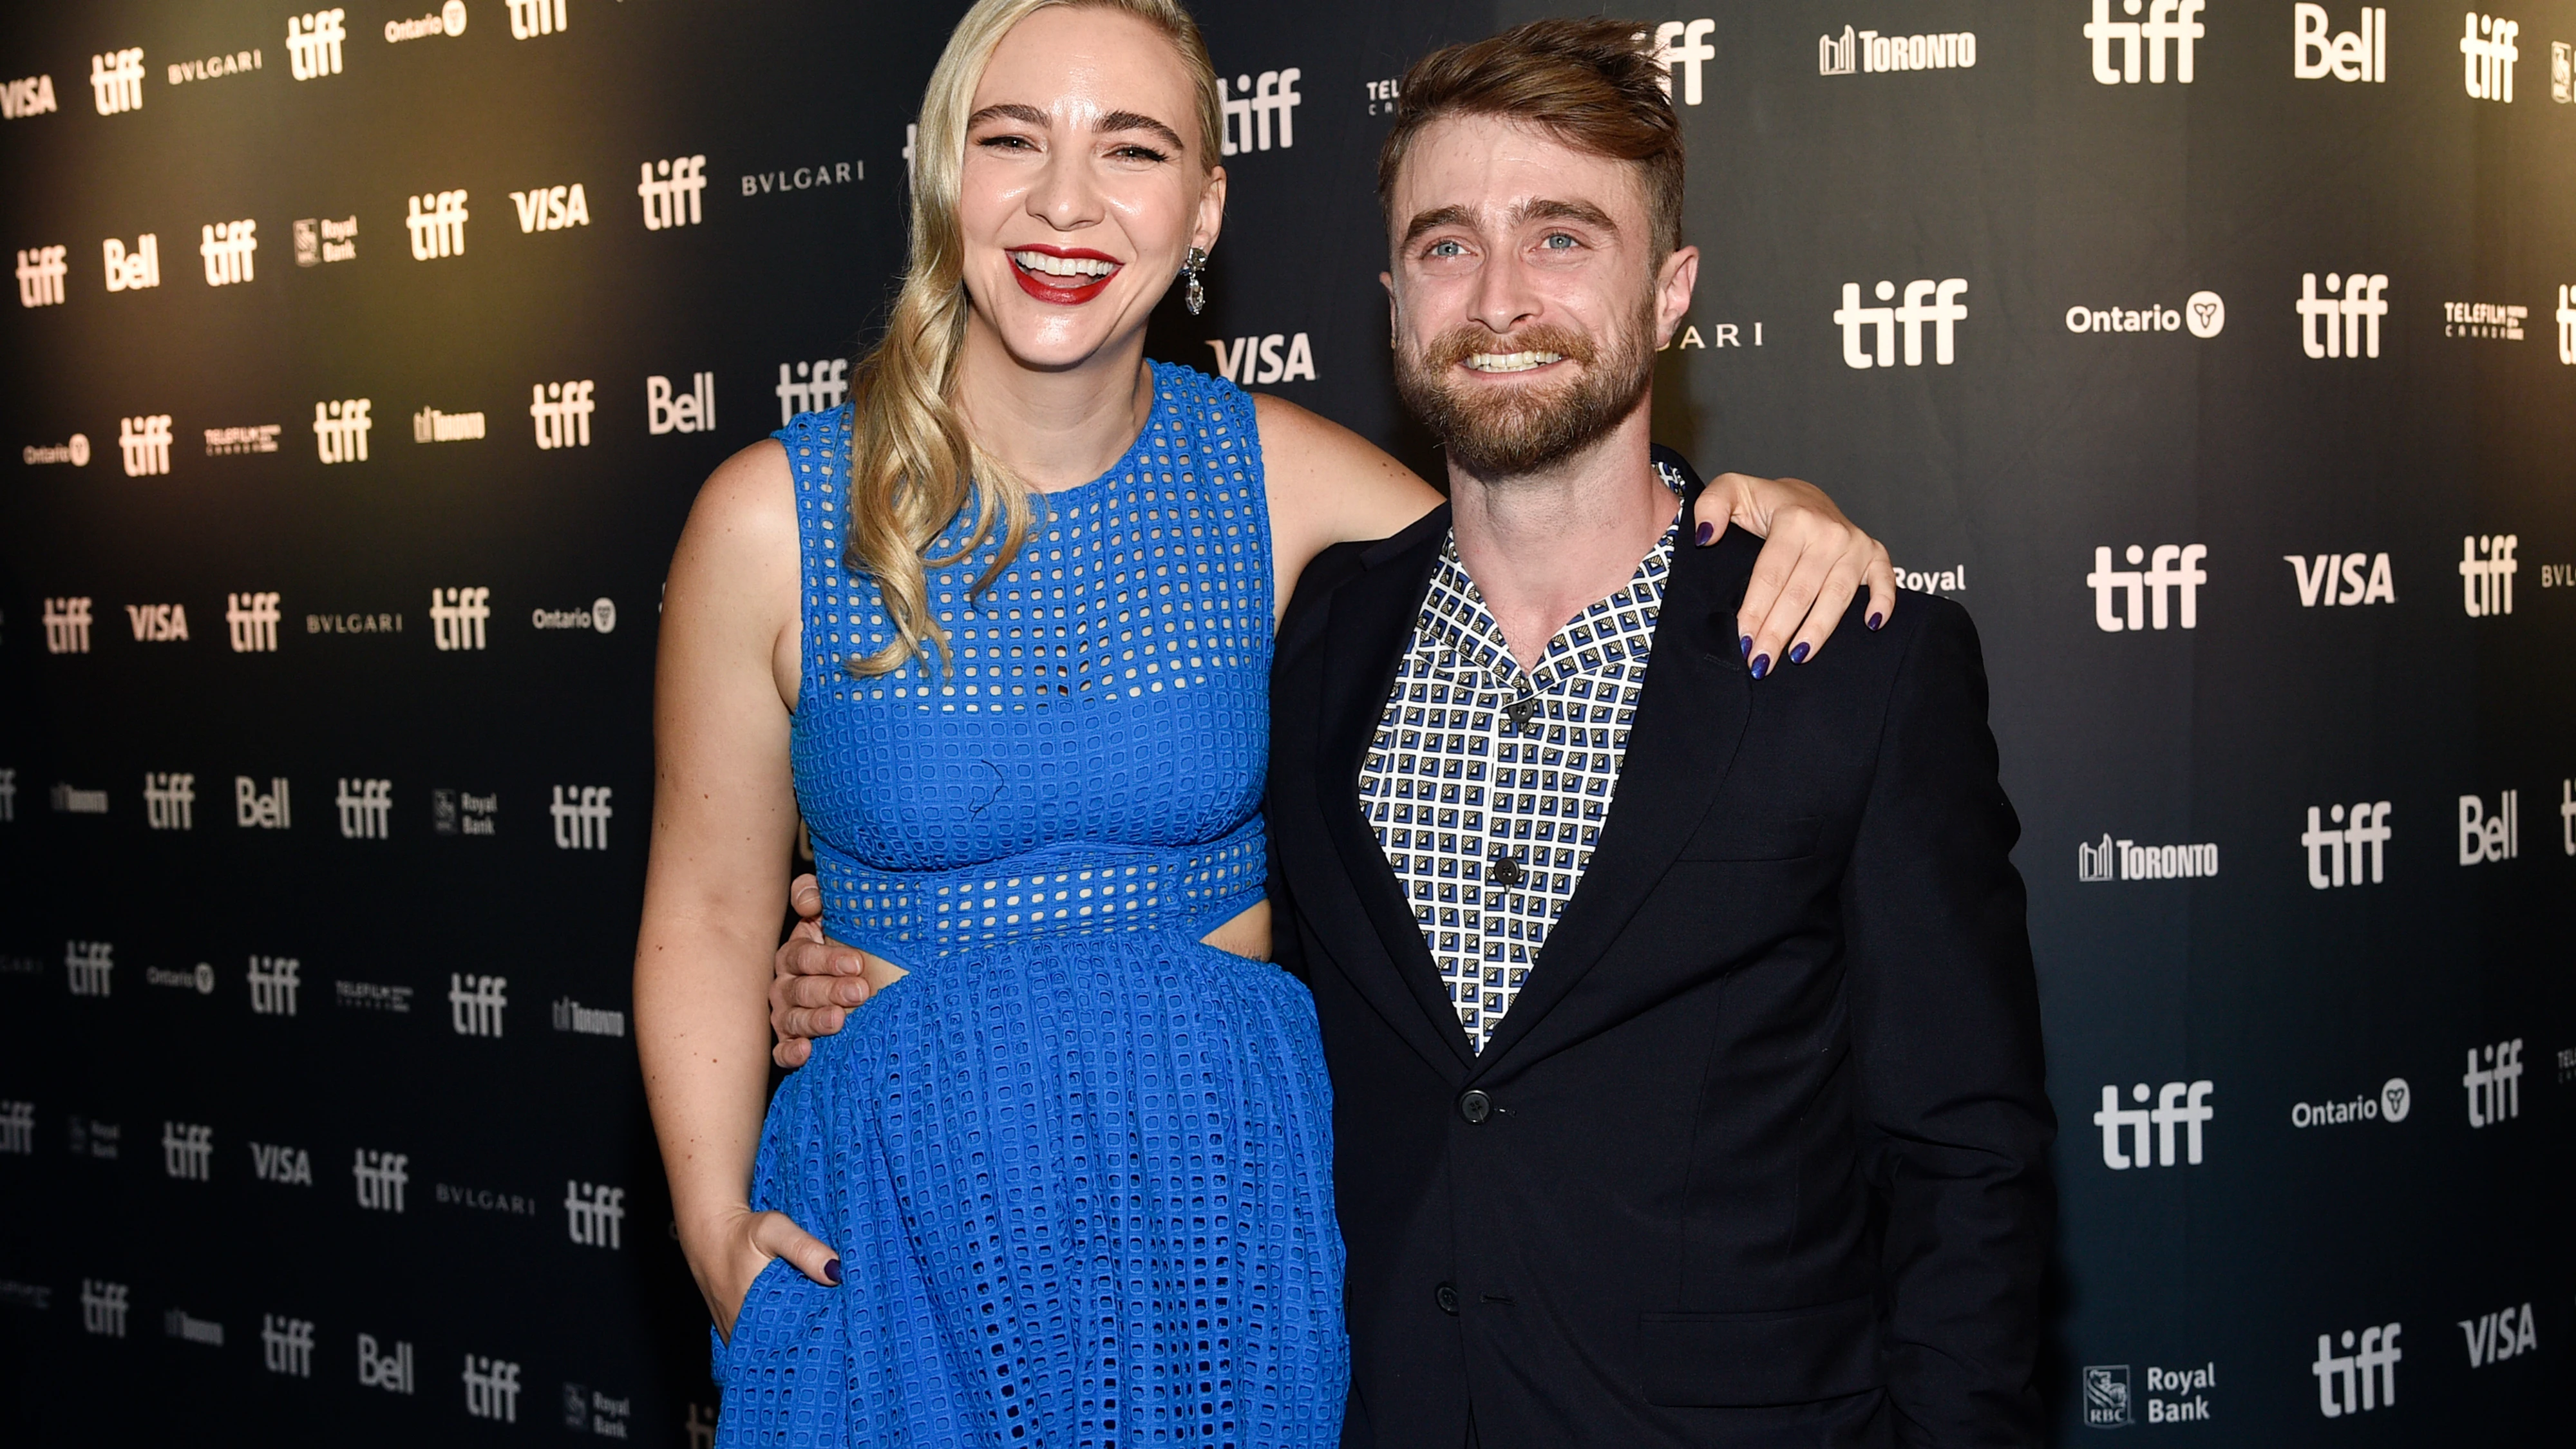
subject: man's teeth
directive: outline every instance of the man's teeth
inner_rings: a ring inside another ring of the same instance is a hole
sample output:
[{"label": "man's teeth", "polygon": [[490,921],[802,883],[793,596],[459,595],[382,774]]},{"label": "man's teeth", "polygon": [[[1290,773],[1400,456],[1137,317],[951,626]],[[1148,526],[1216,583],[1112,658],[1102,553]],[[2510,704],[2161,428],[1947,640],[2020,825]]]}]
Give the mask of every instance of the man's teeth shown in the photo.
[{"label": "man's teeth", "polygon": [[1545,351],[1522,351],[1506,354],[1472,354],[1466,360],[1466,366],[1481,372],[1500,373],[1524,371],[1561,361],[1562,354]]},{"label": "man's teeth", "polygon": [[1106,276],[1117,270],[1118,264],[1111,261],[1088,258],[1060,257],[1032,251],[1020,251],[1009,253],[1016,264],[1028,271],[1052,276],[1097,278]]}]

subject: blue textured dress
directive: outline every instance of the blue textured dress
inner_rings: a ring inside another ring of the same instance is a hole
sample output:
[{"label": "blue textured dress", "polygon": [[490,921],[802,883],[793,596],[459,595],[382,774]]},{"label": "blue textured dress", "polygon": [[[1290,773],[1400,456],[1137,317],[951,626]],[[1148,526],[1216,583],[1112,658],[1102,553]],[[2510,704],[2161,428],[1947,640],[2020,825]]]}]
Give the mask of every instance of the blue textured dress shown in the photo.
[{"label": "blue textured dress", "polygon": [[[849,409],[802,415],[777,433],[794,467],[802,561],[802,675],[792,740],[796,789],[814,846],[827,931],[911,972],[860,1009],[783,1084],[769,1110],[754,1176],[754,1207],[783,1210],[842,1254],[844,1285],[816,1286],[781,1260],[759,1274],[716,1367],[723,1389],[718,1444],[990,1446],[1226,1445],[1257,1449],[1336,1444],[1347,1384],[1340,1245],[1331,1197],[1330,1097],[1311,998],[1277,967],[1202,946],[1197,938],[1260,899],[1273,589],[1266,502],[1251,398],[1232,385],[1168,364],[1153,368],[1153,416],[1131,449],[1099,480],[1034,500],[1039,519],[1018,557],[984,593],[970,593],[999,544],[930,575],[930,597],[953,642],[955,661],[854,680],[841,665],[893,637],[872,583],[845,570]],[[970,504],[930,556],[952,553],[973,520]]]}]

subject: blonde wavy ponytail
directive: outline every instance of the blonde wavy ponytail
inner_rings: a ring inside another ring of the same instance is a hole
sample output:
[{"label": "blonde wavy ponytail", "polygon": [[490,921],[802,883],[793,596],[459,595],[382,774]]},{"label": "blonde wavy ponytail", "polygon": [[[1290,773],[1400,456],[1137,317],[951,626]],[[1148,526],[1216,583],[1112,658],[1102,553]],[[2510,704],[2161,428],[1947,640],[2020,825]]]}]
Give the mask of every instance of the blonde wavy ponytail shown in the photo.
[{"label": "blonde wavy ponytail", "polygon": [[[1037,10],[1058,6],[1117,10],[1148,22],[1173,41],[1198,90],[1203,164],[1213,166],[1223,121],[1214,72],[1198,28],[1177,0],[980,0],[956,26],[926,88],[914,144],[909,262],[884,335],[852,371],[853,452],[849,472],[850,525],[844,563],[854,573],[873,577],[897,637],[880,650],[844,661],[855,678],[886,674],[935,649],[946,665],[950,641],[928,598],[927,571],[972,556],[1002,524],[1003,546],[975,587],[988,587],[1024,545],[1032,523],[1031,491],[973,442],[954,406],[955,375],[971,304],[963,281],[964,245],[957,214],[966,125],[975,91],[994,49],[1013,26]],[[972,495],[978,505],[974,527],[953,554],[933,558],[928,551]]]}]

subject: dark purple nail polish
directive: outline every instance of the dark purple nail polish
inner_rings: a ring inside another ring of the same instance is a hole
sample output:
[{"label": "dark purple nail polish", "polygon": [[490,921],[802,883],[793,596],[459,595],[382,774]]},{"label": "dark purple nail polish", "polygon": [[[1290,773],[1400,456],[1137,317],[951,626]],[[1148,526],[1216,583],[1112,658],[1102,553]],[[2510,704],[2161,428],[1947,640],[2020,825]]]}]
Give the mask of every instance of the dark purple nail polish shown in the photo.
[{"label": "dark purple nail polish", "polygon": [[1811,652],[1809,644],[1802,641],[1793,646],[1788,656],[1789,662],[1793,664],[1803,664]]},{"label": "dark purple nail polish", "polygon": [[1767,674],[1770,664],[1770,657],[1767,653],[1756,657],[1751,662],[1750,671],[1752,678],[1759,679]]},{"label": "dark purple nail polish", "polygon": [[824,1267],[824,1274],[831,1283],[838,1285],[843,1281],[843,1272],[840,1258],[835,1257],[829,1260]]},{"label": "dark purple nail polish", "polygon": [[1695,543],[1699,546],[1706,546],[1713,542],[1716,535],[1714,522],[1704,521],[1699,523],[1695,532]]},{"label": "dark purple nail polish", "polygon": [[1880,629],[1884,621],[1884,614],[1874,613],[1867,619],[1867,627],[1873,631]]},{"label": "dark purple nail polish", "polygon": [[1749,660],[1751,654],[1752,642],[1750,636],[1740,636],[1740,654]]}]

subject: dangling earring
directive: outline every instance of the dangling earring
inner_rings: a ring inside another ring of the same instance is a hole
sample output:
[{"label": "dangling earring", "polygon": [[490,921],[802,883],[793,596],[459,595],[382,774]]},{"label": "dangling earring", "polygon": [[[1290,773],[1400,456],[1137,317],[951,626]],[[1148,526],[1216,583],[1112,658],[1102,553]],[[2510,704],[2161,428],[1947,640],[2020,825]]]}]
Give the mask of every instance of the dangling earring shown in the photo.
[{"label": "dangling earring", "polygon": [[1205,302],[1205,294],[1201,274],[1208,260],[1208,253],[1202,248],[1193,246],[1188,249],[1180,275],[1186,279],[1184,305],[1190,315],[1197,316],[1202,312]]}]

